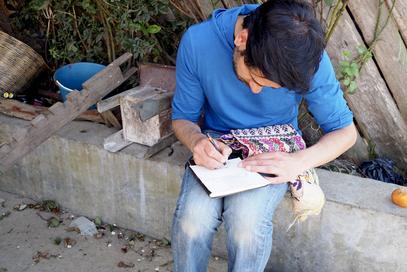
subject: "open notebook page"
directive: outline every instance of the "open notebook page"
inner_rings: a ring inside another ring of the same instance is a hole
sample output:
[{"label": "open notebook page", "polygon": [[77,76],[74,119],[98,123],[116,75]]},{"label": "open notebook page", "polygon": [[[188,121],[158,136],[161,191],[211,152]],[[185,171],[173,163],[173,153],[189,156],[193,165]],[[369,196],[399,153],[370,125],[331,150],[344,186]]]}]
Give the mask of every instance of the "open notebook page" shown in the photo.
[{"label": "open notebook page", "polygon": [[240,192],[265,186],[271,183],[257,173],[248,171],[246,169],[237,166],[241,159],[239,158],[234,159],[228,160],[226,166],[220,169],[210,170],[204,167],[195,165],[191,166],[191,168],[196,175],[208,190],[210,192],[209,197],[220,197]]}]

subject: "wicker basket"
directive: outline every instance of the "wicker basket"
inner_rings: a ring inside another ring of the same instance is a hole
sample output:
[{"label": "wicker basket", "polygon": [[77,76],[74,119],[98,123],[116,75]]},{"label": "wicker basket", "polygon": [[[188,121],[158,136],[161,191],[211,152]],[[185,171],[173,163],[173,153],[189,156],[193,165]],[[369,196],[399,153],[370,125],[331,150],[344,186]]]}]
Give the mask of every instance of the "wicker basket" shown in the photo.
[{"label": "wicker basket", "polygon": [[22,42],[7,34],[1,31],[0,32],[0,94],[7,92],[15,94],[20,92],[27,88],[29,84],[41,71],[46,66],[43,58],[30,47]]}]

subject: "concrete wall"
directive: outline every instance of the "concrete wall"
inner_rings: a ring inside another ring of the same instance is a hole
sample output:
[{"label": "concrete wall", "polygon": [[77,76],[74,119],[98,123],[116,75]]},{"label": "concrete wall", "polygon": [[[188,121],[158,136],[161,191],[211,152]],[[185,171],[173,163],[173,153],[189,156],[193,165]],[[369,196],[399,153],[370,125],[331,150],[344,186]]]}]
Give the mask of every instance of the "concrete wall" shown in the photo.
[{"label": "concrete wall", "polygon": [[[190,154],[179,143],[173,146],[174,152],[171,156],[169,147],[149,160],[141,159],[147,148],[134,144],[116,154],[109,153],[102,148],[103,139],[115,131],[99,124],[83,122],[74,122],[69,124],[23,159],[9,171],[0,177],[0,189],[37,199],[55,199],[64,207],[76,213],[91,217],[101,216],[104,221],[139,231],[157,238],[169,237],[172,215],[179,189],[184,162]],[[407,271],[407,209],[399,208],[391,204],[389,196],[396,186],[362,178],[319,170],[321,184],[328,201],[321,215],[314,217],[286,232],[287,227],[292,219],[288,195],[276,212],[273,251],[269,266],[274,271]],[[0,115],[0,143],[8,140],[13,130],[24,129],[25,122]],[[214,243],[214,253],[226,256],[224,229]]]}]

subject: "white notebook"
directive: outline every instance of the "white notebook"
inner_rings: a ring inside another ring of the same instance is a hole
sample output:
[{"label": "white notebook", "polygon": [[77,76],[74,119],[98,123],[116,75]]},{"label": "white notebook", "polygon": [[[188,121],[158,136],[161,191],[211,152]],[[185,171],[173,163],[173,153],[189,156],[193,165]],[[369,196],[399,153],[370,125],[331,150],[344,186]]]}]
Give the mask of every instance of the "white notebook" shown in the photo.
[{"label": "white notebook", "polygon": [[214,198],[228,195],[269,185],[271,183],[258,173],[249,171],[236,165],[242,160],[239,157],[234,159],[228,160],[226,166],[220,169],[210,170],[204,167],[195,165],[190,166],[193,171],[200,180],[209,193],[209,196]]}]

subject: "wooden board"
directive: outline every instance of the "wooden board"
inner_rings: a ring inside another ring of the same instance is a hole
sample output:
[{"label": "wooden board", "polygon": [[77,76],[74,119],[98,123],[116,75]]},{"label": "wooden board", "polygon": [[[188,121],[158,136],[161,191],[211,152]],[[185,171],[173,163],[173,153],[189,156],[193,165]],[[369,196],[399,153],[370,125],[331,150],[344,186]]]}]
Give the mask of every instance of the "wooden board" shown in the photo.
[{"label": "wooden board", "polygon": [[57,103],[51,107],[48,115],[40,114],[31,121],[31,126],[27,131],[26,135],[20,139],[13,141],[0,149],[0,172],[3,172],[10,168],[16,161],[34,149],[43,142],[50,137],[63,126],[74,119],[83,112],[84,112],[91,106],[130,77],[135,72],[135,68],[131,68],[123,74],[119,66],[130,60],[132,55],[127,52],[83,84],[83,88],[81,92],[74,91],[69,94],[65,103]]},{"label": "wooden board", "polygon": [[165,148],[170,146],[177,141],[177,139],[174,133],[171,133],[161,139],[155,144],[147,149],[146,153],[144,154],[144,158],[146,159],[151,157]]},{"label": "wooden board", "polygon": [[113,113],[112,111],[108,110],[107,111],[100,113],[105,122],[108,127],[114,127],[120,129],[122,128],[121,124]]},{"label": "wooden board", "polygon": [[104,139],[104,149],[109,151],[112,152],[117,152],[133,143],[123,138],[123,130],[121,130],[117,132]]},{"label": "wooden board", "polygon": [[[34,119],[38,115],[47,111],[48,109],[47,107],[35,106],[23,103],[16,100],[8,99],[0,99],[0,113],[10,116],[30,121]],[[76,117],[75,120],[82,120],[95,122],[100,123],[104,123],[104,121],[100,115],[96,110],[88,110]]]},{"label": "wooden board", "polygon": [[[405,122],[407,122],[407,90],[406,86],[407,74],[407,64],[405,59],[401,56],[407,52],[404,42],[399,33],[397,26],[391,17],[386,27],[382,32],[376,45],[374,48],[374,57],[394,98],[397,105]],[[375,22],[379,12],[378,1],[366,0],[360,0],[356,1],[349,1],[349,7],[353,16],[363,35],[365,40],[369,42],[373,40]],[[383,3],[381,17],[381,25],[383,25],[385,20],[388,16],[389,12],[385,3],[384,5]]]},{"label": "wooden board", "polygon": [[[393,11],[393,16],[397,24],[399,30],[403,38],[405,43],[407,44],[407,23],[406,19],[407,11],[407,1],[405,0],[396,0],[395,5],[395,7]],[[392,5],[393,0],[386,0],[387,6],[390,9]]]},{"label": "wooden board", "polygon": [[152,87],[150,86],[138,86],[136,87],[128,90],[108,98],[102,100],[97,103],[97,111],[101,113],[114,108],[120,105],[120,98],[125,96],[134,94],[148,90]]},{"label": "wooden board", "polygon": [[[376,152],[381,156],[386,156],[396,161],[400,167],[407,167],[407,127],[392,97],[373,60],[371,60],[366,63],[357,79],[358,90],[354,95],[345,95],[349,105],[353,112],[361,131],[362,135],[366,138],[370,138],[376,146]],[[355,26],[348,13],[345,12],[333,34],[333,35],[327,47],[327,50],[333,62],[337,64],[343,59],[342,52],[345,50],[354,51],[358,45],[364,44]]]},{"label": "wooden board", "polygon": [[140,65],[140,86],[146,86],[148,85],[161,88],[162,89],[170,91],[175,91],[176,82],[175,81],[175,67],[173,66],[162,65],[156,64],[147,63]]}]

